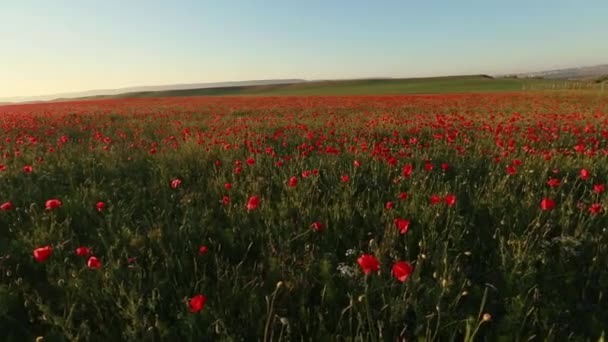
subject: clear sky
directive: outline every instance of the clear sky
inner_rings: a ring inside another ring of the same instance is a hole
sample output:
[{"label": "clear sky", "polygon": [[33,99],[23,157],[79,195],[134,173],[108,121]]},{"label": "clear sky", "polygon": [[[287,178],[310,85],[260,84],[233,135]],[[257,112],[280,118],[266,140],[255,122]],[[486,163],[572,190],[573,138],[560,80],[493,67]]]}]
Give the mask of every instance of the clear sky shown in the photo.
[{"label": "clear sky", "polygon": [[38,0],[0,0],[0,98],[5,97],[145,85],[286,78],[325,79],[369,77],[400,77],[479,73],[499,73],[529,71],[608,63],[608,0],[423,0],[374,1],[370,0],[191,0]]}]

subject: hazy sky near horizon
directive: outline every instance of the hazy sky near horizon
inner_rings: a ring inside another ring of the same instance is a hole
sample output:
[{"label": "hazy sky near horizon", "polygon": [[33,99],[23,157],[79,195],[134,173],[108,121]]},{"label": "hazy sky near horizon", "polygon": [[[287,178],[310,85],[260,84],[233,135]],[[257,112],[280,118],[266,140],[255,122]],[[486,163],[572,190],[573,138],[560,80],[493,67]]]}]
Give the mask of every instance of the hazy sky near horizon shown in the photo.
[{"label": "hazy sky near horizon", "polygon": [[62,0],[0,0],[0,98],[133,86],[285,78],[324,79],[371,77],[403,77],[487,73],[519,72],[608,63],[608,0],[523,0],[497,1],[488,0],[430,1],[308,0],[304,1],[252,0],[192,1]]}]

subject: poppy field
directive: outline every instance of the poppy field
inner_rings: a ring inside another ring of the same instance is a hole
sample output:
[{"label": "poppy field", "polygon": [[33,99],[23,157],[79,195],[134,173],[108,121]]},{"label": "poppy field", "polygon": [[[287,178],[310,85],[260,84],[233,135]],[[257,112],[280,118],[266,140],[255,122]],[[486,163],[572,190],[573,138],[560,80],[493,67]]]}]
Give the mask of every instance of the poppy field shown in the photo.
[{"label": "poppy field", "polygon": [[608,329],[608,97],[582,92],[520,93],[389,96],[199,97],[123,99],[0,106],[0,326],[3,341],[28,341],[40,337],[45,341],[441,341],[601,340]]}]

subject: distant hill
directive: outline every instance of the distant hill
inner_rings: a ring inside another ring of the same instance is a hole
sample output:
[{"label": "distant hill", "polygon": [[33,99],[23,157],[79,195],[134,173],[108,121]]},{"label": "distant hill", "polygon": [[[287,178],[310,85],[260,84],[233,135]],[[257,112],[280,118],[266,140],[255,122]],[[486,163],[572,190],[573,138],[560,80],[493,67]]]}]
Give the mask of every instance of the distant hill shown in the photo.
[{"label": "distant hill", "polygon": [[582,67],[561,69],[544,71],[527,73],[517,74],[518,77],[525,77],[532,78],[530,77],[560,80],[592,80],[608,75],[608,64],[604,64],[602,65],[590,66]]},{"label": "distant hill", "polygon": [[[55,101],[63,101],[71,99],[93,99],[143,97],[235,95],[375,95],[471,92],[496,92],[505,91],[567,89],[589,89],[588,83],[601,83],[608,74],[608,64],[600,65],[535,72],[492,77],[487,75],[473,75],[415,78],[372,78],[345,80],[321,80],[309,81],[301,79],[281,79],[204,83],[182,84],[132,87],[115,89],[106,89],[40,96],[0,98],[1,103]],[[558,80],[573,82],[557,84]]]},{"label": "distant hill", "polygon": [[142,92],[167,91],[172,90],[202,89],[207,88],[230,87],[283,84],[291,84],[305,82],[305,80],[299,79],[270,79],[268,80],[253,80],[243,81],[221,82],[204,83],[182,84],[130,87],[114,89],[102,89],[77,92],[44,95],[40,96],[26,96],[6,98],[0,98],[0,101],[11,102],[29,102],[54,100],[60,98],[78,98],[105,95],[116,95],[125,93]]},{"label": "distant hill", "polygon": [[[157,91],[135,92],[106,96],[93,96],[78,99],[134,98],[170,97],[189,96],[298,96],[327,95],[390,95],[413,94],[461,93],[484,92],[514,92],[533,88],[540,89],[552,89],[553,81],[538,79],[496,78],[486,75],[466,75],[460,76],[396,79],[368,79],[313,81],[285,84],[224,87]],[[564,87],[564,82],[561,82],[560,87]],[[61,101],[70,99],[57,99]]]}]

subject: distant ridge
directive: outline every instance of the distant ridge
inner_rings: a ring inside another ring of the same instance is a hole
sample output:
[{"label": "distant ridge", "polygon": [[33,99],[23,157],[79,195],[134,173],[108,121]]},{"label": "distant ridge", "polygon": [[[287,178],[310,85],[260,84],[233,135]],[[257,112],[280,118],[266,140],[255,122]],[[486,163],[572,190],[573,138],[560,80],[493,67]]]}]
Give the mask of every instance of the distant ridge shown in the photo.
[{"label": "distant ridge", "polygon": [[[485,74],[407,78],[373,77],[353,79],[314,80],[294,79],[278,79],[199,83],[130,87],[114,89],[103,89],[37,96],[0,97],[0,104],[4,105],[23,102],[64,101],[74,99],[89,99],[178,96],[244,95],[335,95],[402,94],[456,92],[516,91],[526,89],[529,82],[543,80],[548,83],[557,80],[584,81],[602,83],[608,75],[608,64],[504,75],[489,75]],[[545,89],[556,89],[554,84],[550,84]],[[538,81],[531,85],[539,86]],[[580,83],[576,88],[580,89]]]},{"label": "distant ridge", "polygon": [[517,74],[516,77],[539,78],[559,80],[592,80],[608,75],[608,64],[603,64],[601,65],[589,66],[581,67],[560,69],[526,73]]},{"label": "distant ridge", "polygon": [[199,89],[225,87],[248,86],[283,84],[292,84],[306,82],[306,80],[300,79],[270,79],[266,80],[257,80],[237,81],[221,82],[199,83],[147,86],[141,86],[112,89],[101,89],[78,92],[74,92],[34,96],[25,96],[0,98],[0,103],[25,102],[48,101],[62,98],[63,99],[88,97],[101,96],[101,95],[108,96],[126,93],[176,90]]},{"label": "distant ridge", "polygon": [[515,92],[530,90],[557,90],[580,89],[584,84],[584,89],[603,91],[601,85],[593,81],[560,81],[538,78],[494,77],[482,74],[476,75],[450,76],[418,78],[374,78],[362,79],[309,81],[293,83],[214,87],[191,89],[177,89],[157,91],[130,92],[113,95],[101,95],[73,98],[54,99],[53,102],[80,100],[179,97],[214,96],[333,96],[382,95],[439,94],[460,93]]},{"label": "distant ridge", "polygon": [[[295,83],[243,86],[221,87],[209,88],[135,92],[112,95],[104,95],[80,98],[76,100],[140,98],[181,97],[204,96],[314,96],[321,95],[325,96],[342,95],[346,96],[365,95],[391,95],[424,94],[465,93],[500,92],[515,92],[533,88],[540,89],[554,89],[555,82],[551,80],[529,78],[496,78],[486,75],[465,75],[461,76],[451,76],[416,78],[377,78],[342,80],[331,80],[311,81]],[[567,88],[571,81],[560,81],[560,87]],[[58,99],[55,101],[68,101],[76,99]]]}]

